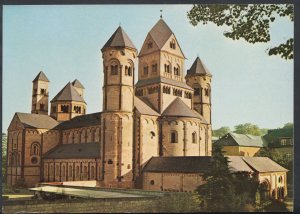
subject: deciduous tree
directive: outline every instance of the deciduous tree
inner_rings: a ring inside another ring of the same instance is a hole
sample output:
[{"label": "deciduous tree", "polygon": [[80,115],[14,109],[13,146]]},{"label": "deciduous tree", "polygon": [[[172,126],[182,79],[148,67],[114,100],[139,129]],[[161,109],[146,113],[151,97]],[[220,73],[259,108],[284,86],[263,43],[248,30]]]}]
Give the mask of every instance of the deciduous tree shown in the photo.
[{"label": "deciduous tree", "polygon": [[218,129],[214,130],[213,131],[213,136],[217,137],[221,137],[230,132],[230,127],[225,126]]},{"label": "deciduous tree", "polygon": [[[225,4],[221,5],[205,4],[198,5],[194,5],[192,9],[187,14],[191,24],[195,26],[199,23],[204,24],[211,22],[219,26],[225,25],[229,27],[229,31],[224,32],[225,37],[237,40],[241,38],[250,43],[267,42],[271,40],[270,29],[271,23],[280,17],[288,17],[293,23],[294,19],[294,10],[293,5],[289,4]],[[286,41],[279,45],[268,49],[268,55],[278,55],[285,59],[293,59],[294,55],[293,53],[294,39],[290,38]]]},{"label": "deciduous tree", "polygon": [[235,131],[233,132],[240,134],[248,134],[257,136],[261,136],[262,135],[261,131],[257,125],[254,125],[250,123],[246,123],[244,124],[240,124],[236,126],[235,127]]}]

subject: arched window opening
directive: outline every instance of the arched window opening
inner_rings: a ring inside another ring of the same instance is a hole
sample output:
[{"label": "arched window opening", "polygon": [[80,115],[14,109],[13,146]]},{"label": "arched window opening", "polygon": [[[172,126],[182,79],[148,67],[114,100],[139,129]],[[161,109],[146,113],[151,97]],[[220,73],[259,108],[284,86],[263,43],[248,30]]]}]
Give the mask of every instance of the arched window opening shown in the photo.
[{"label": "arched window opening", "polygon": [[50,176],[53,176],[53,167],[54,166],[50,165]]},{"label": "arched window opening", "polygon": [[152,73],[157,73],[157,64],[153,64],[152,67]]},{"label": "arched window opening", "polygon": [[67,105],[61,105],[61,112],[66,113],[70,112],[69,111],[69,106]]},{"label": "arched window opening", "polygon": [[148,75],[148,65],[145,65],[144,68],[144,74],[143,72],[144,76],[146,76]]},{"label": "arched window opening", "polygon": [[94,179],[94,170],[95,170],[93,165],[92,167],[91,165],[91,179]]},{"label": "arched window opening", "polygon": [[60,176],[60,169],[58,165],[56,168],[56,176]]},{"label": "arched window opening", "polygon": [[68,176],[71,178],[72,176],[72,166],[69,166]]},{"label": "arched window opening", "polygon": [[41,88],[40,91],[42,95],[45,94],[46,94],[46,89]]},{"label": "arched window opening", "polygon": [[153,44],[150,40],[147,45],[148,45],[148,49],[151,49],[153,45]]},{"label": "arched window opening", "polygon": [[193,132],[192,135],[192,143],[195,144],[197,143],[197,136],[196,132]]},{"label": "arched window opening", "polygon": [[75,113],[79,113],[80,115],[81,111],[81,106],[74,106],[74,109]]},{"label": "arched window opening", "polygon": [[270,189],[270,184],[268,180],[265,180],[265,181],[261,183],[259,187],[261,199],[263,200],[267,200],[269,198],[270,194],[269,195]]},{"label": "arched window opening", "polygon": [[176,131],[171,131],[170,138],[170,142],[173,143],[177,143],[178,142],[178,138],[177,133]]},{"label": "arched window opening", "polygon": [[83,170],[84,178],[85,179],[87,179],[87,167],[85,165]]},{"label": "arched window opening", "polygon": [[179,76],[180,76],[180,70],[178,64],[175,68],[174,66],[174,75]]},{"label": "arched window opening", "polygon": [[182,90],[178,89],[173,89],[173,95],[176,96],[182,97]]},{"label": "arched window opening", "polygon": [[129,65],[128,70],[128,76],[132,76],[132,69]]},{"label": "arched window opening", "polygon": [[174,39],[170,41],[170,48],[175,49],[176,49],[176,44]]},{"label": "arched window opening", "polygon": [[76,178],[78,179],[80,177],[79,166],[76,166]]},{"label": "arched window opening", "polygon": [[30,155],[39,155],[40,153],[40,147],[38,142],[34,142],[33,144],[32,142]]},{"label": "arched window opening", "polygon": [[62,174],[61,172],[63,178],[64,176],[65,178],[65,166],[63,164],[62,169]]},{"label": "arched window opening", "polygon": [[111,65],[110,69],[111,67],[111,75],[118,75],[118,66],[115,62]]},{"label": "arched window opening", "polygon": [[170,73],[170,65],[164,64],[165,71],[166,73]]}]

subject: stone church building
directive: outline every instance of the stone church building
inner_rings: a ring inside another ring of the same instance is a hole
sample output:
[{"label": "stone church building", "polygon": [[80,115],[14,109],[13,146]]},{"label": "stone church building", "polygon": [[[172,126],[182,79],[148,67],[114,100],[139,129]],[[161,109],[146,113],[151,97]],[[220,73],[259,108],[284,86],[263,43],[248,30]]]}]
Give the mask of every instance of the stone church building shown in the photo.
[{"label": "stone church building", "polygon": [[[152,157],[199,156],[211,156],[212,145],[211,114],[211,84],[212,76],[198,56],[189,70],[185,71],[185,57],[175,36],[164,20],[160,19],[148,33],[139,52],[123,29],[119,26],[101,50],[102,54],[104,82],[103,89],[103,111],[86,115],[86,103],[84,99],[84,86],[77,80],[67,83],[63,89],[49,102],[49,81],[46,75],[41,71],[33,81],[31,113],[15,113],[8,129],[8,148],[7,181],[9,185],[14,185],[21,180],[29,187],[41,182],[83,181],[94,180],[102,187],[141,188],[143,168]],[[138,73],[138,81],[133,77]]]}]

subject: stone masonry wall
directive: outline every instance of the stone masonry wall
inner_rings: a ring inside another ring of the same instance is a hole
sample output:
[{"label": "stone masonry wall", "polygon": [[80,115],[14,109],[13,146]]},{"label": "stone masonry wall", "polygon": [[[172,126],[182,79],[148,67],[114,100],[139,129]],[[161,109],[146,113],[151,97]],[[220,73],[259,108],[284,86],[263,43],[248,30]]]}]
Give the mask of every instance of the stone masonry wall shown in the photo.
[{"label": "stone masonry wall", "polygon": [[3,209],[3,213],[9,214],[23,211],[28,212],[35,212],[58,213],[122,213],[131,212],[135,213],[164,212],[192,212],[199,211],[196,205],[196,203],[191,200],[192,195],[187,195],[183,194],[173,193],[172,197],[169,195],[161,197],[151,197],[129,198],[100,199],[76,199],[70,200],[48,201],[35,200],[25,201],[4,202]]}]

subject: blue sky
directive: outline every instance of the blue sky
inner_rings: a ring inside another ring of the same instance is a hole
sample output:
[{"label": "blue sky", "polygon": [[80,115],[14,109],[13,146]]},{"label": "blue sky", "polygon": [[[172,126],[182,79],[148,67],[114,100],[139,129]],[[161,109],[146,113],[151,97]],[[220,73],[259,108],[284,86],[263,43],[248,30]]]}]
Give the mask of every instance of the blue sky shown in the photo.
[{"label": "blue sky", "polygon": [[234,41],[226,38],[222,35],[226,27],[218,27],[213,24],[193,26],[189,24],[186,14],[193,5],[107,5],[25,6],[3,6],[3,132],[5,132],[15,112],[31,112],[31,99],[32,81],[40,70],[44,71],[50,81],[50,101],[68,82],[78,78],[85,87],[85,99],[88,105],[87,113],[102,111],[102,89],[103,81],[101,48],[120,24],[127,33],[137,48],[140,49],[147,34],[159,18],[161,8],[163,12],[163,18],[175,34],[186,57],[185,70],[189,69],[197,55],[202,59],[213,75],[212,84],[212,120],[214,129],[224,126],[234,127],[235,125],[248,122],[256,124],[262,128],[276,128],[293,121],[293,60],[286,61],[276,56],[269,57],[265,50],[269,47],[280,43],[293,36],[293,23],[286,18],[277,19],[271,27],[271,43],[249,44],[242,40]]}]

